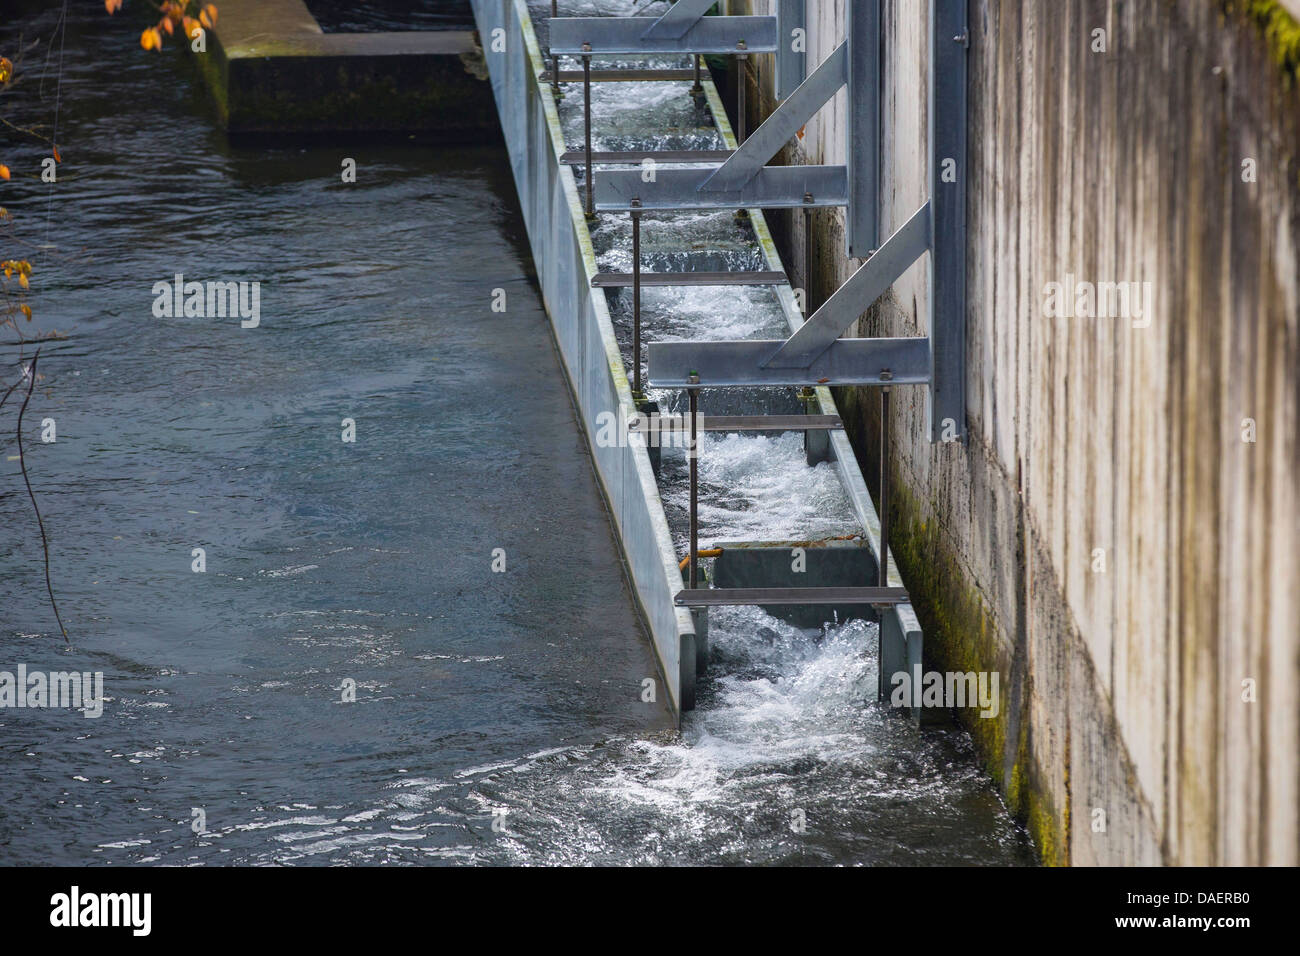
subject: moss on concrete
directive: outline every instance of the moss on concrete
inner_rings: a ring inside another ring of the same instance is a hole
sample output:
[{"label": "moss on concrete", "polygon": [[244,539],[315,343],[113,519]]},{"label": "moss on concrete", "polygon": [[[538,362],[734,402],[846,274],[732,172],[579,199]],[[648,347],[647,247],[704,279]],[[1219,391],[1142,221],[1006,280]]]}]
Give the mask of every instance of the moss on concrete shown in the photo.
[{"label": "moss on concrete", "polygon": [[1300,81],[1300,23],[1276,0],[1219,0],[1225,13],[1243,17],[1262,31],[1268,43],[1276,64],[1283,73],[1289,87]]},{"label": "moss on concrete", "polygon": [[229,108],[226,59],[221,52],[217,50],[199,54],[191,54],[191,59],[210,93],[220,123],[224,128],[229,126]]},{"label": "moss on concrete", "polygon": [[[890,466],[890,550],[907,587],[924,633],[927,665],[945,671],[1000,671],[1008,680],[1002,687],[1003,706],[996,718],[981,718],[969,712],[960,715],[975,743],[984,767],[1004,795],[1010,812],[1030,831],[1043,862],[1049,865],[1069,865],[1069,810],[1054,807],[1032,761],[1028,733],[1029,722],[1025,714],[1012,715],[1007,706],[1010,674],[999,652],[998,623],[982,595],[970,582],[939,522],[930,516],[939,512],[938,506],[923,508],[900,469]],[[858,458],[866,474],[878,474],[878,407],[873,391],[846,387],[834,392]],[[1014,749],[1008,747],[1008,736],[1015,733]]]}]

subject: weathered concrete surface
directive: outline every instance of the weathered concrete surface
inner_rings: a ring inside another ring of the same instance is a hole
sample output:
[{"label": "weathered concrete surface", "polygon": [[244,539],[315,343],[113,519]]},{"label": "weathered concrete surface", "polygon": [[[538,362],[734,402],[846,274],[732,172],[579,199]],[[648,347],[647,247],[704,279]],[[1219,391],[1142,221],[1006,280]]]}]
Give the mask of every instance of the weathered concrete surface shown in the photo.
[{"label": "weathered concrete surface", "polygon": [[500,136],[482,52],[472,31],[324,34],[302,0],[221,0],[217,24],[207,38],[207,52],[193,55],[210,87],[222,122],[233,133],[277,133],[367,131],[424,133],[448,142],[482,141]]},{"label": "weathered concrete surface", "polygon": [[[1269,0],[971,0],[967,383],[969,445],[930,445],[925,390],[896,390],[892,428],[893,547],[940,666],[1002,670],[1005,718],[971,723],[991,770],[1051,862],[1085,864],[1295,864],[1300,861],[1300,441],[1300,80],[1279,36],[1265,37],[1260,15],[1273,16]],[[884,0],[881,212],[885,234],[927,198],[927,0]],[[1045,289],[1075,281],[1151,282],[1151,309],[1137,320],[1047,317]],[[860,323],[860,334],[895,335],[925,332],[927,262],[921,262]],[[843,258],[842,215],[818,212],[814,218],[810,302],[814,308],[860,264]],[[787,154],[788,162],[842,162],[843,93]],[[810,3],[809,63],[819,62],[843,36],[844,0]],[[857,430],[863,471],[875,475],[876,402],[844,393],[840,405]],[[756,120],[771,107],[771,58],[749,60]],[[784,217],[787,262],[805,261],[802,217]],[[1256,442],[1242,441],[1244,419],[1255,421]],[[1096,29],[1106,30],[1106,51],[1092,51]],[[1256,702],[1243,702],[1243,681],[1254,681]],[[1258,181],[1242,181],[1249,159]]]}]

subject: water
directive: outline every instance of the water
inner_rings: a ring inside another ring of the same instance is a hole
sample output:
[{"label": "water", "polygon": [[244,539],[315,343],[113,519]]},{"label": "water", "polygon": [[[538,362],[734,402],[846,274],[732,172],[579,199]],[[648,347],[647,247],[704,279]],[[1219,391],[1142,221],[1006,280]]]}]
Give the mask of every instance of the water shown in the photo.
[{"label": "water", "polygon": [[[27,461],[50,533],[53,580],[73,641],[62,647],[44,596],[39,542],[14,460],[0,465],[0,667],[104,671],[108,703],[97,721],[64,711],[0,711],[5,757],[0,800],[0,863],[1001,863],[1030,861],[1028,840],[1007,816],[959,730],[913,728],[876,707],[875,631],[861,622],[802,632],[751,608],[725,609],[713,619],[713,661],[696,710],[678,736],[663,703],[643,703],[640,684],[656,667],[636,617],[536,293],[504,152],[344,145],[306,149],[231,148],[215,130],[184,58],[143,54],[126,25],[74,6],[63,57],[59,139],[65,162],[54,191],[18,174],[2,195],[27,238],[59,247],[36,255],[36,323],[69,336],[46,346],[24,433]],[[835,530],[852,521],[829,469],[807,469],[793,438],[711,437],[704,459],[706,534],[756,537]],[[261,281],[262,326],[246,331],[233,319],[154,319],[152,284],[181,270],[188,278]],[[708,336],[734,335],[706,290],[653,290],[653,320],[692,335],[687,315],[720,316]],[[37,99],[41,47],[17,119],[48,119],[58,48]],[[692,234],[718,237],[702,256],[752,256],[725,218]],[[678,542],[685,499],[679,459],[666,459],[664,494]],[[38,168],[39,148],[10,140],[2,150],[14,170]],[[48,42],[56,17],[36,4],[21,29]],[[767,330],[773,315],[757,306],[744,335]],[[40,444],[39,422],[56,418],[58,442]],[[357,158],[358,183],[339,182],[340,162]],[[610,223],[601,258],[616,258],[618,223]],[[506,548],[507,574],[490,572],[493,548]],[[206,548],[207,573],[191,573],[192,548]],[[357,443],[340,441],[342,418],[356,419]],[[357,703],[339,703],[344,679],[357,681]],[[490,311],[494,289],[506,290],[507,312]],[[192,832],[195,807],[206,814],[206,833]]]},{"label": "water", "polygon": [[360,32],[461,30],[474,29],[473,15],[466,0],[307,0],[307,6],[325,32]]}]

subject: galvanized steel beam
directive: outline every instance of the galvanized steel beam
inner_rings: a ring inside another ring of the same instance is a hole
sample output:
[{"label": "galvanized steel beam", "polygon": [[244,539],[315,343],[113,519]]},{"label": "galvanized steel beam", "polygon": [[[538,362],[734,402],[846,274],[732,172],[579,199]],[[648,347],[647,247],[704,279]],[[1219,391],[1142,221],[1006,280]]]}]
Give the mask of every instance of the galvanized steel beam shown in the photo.
[{"label": "galvanized steel beam", "polygon": [[[658,150],[603,152],[594,150],[590,156],[592,164],[614,164],[643,165],[647,159],[656,164],[692,164],[704,162],[722,161],[728,158],[734,151],[728,149],[718,150]],[[586,161],[586,154],[584,150],[568,150],[561,155],[560,162],[565,165],[584,165]]]},{"label": "galvanized steel beam", "polygon": [[930,346],[926,338],[908,338],[838,339],[805,367],[767,367],[767,360],[785,343],[780,340],[753,340],[710,342],[652,342],[648,347],[649,385],[658,388],[686,388],[692,372],[698,373],[701,387],[788,386],[910,384],[927,384],[930,378]]},{"label": "galvanized steel beam", "polygon": [[[769,271],[728,271],[724,272],[690,272],[640,273],[639,284],[644,287],[742,286],[779,285],[788,282],[785,272]],[[597,273],[592,280],[592,288],[623,288],[632,287],[637,278],[634,273],[611,273]]]},{"label": "galvanized steel beam", "polygon": [[[848,201],[847,170],[842,166],[792,166],[788,167],[763,167],[755,177],[739,189],[701,191],[701,184],[713,173],[713,168],[656,169],[653,181],[645,181],[643,169],[603,171],[594,177],[596,210],[604,212],[629,212],[634,208],[650,211],[743,208],[782,208],[844,206]],[[632,206],[633,199],[641,200],[641,207]]]},{"label": "galvanized steel beam", "polygon": [[676,0],[665,13],[658,18],[642,35],[642,39],[681,39],[709,9],[716,0]]},{"label": "galvanized steel beam", "polygon": [[[777,432],[811,430],[834,430],[843,428],[843,422],[839,415],[736,415],[732,416],[701,416],[697,423],[699,431],[710,432],[755,431],[772,431]],[[642,414],[628,420],[628,432],[652,434],[656,432],[681,432],[688,430],[689,424],[683,415],[646,415]]]},{"label": "galvanized steel beam", "polygon": [[846,256],[865,259],[878,244],[878,217],[880,128],[880,70],[879,65],[881,6],[880,0],[854,0],[846,4],[846,29],[848,38],[847,91],[847,144],[845,160],[849,168],[849,202],[846,212],[845,234]]},{"label": "galvanized steel beam", "polygon": [[[590,82],[643,82],[688,81],[697,78],[693,69],[656,69],[591,69]],[[558,75],[550,69],[539,72],[539,81],[547,82],[580,83],[584,80],[584,73],[580,70],[559,70]]]},{"label": "galvanized steel beam", "polygon": [[964,440],[966,436],[965,380],[966,323],[967,71],[969,41],[967,0],[931,0],[931,68],[929,115],[932,260],[930,272],[930,338],[932,345],[933,376],[930,389],[931,441]]},{"label": "galvanized steel beam", "polygon": [[775,53],[777,48],[776,19],[771,16],[701,17],[681,36],[646,36],[646,32],[660,19],[652,17],[605,17],[557,18],[550,21],[550,53],[558,55],[591,55]]},{"label": "galvanized steel beam", "polygon": [[768,362],[768,366],[807,366],[844,333],[890,286],[909,267],[930,247],[930,213],[928,204],[916,213],[801,326]]},{"label": "galvanized steel beam", "polygon": [[861,604],[883,607],[890,607],[910,602],[908,595],[904,588],[868,587],[855,588],[839,587],[835,588],[803,588],[685,589],[675,594],[674,603],[681,607],[738,606],[783,604],[806,605]]},{"label": "galvanized steel beam", "polygon": [[846,44],[840,44],[795,91],[778,106],[753,135],[700,184],[701,190],[737,190],[754,178],[768,162],[846,82],[849,57]]},{"label": "galvanized steel beam", "polygon": [[776,98],[783,100],[790,96],[805,79],[806,71],[806,51],[807,37],[804,0],[776,0],[778,47],[776,54]]}]

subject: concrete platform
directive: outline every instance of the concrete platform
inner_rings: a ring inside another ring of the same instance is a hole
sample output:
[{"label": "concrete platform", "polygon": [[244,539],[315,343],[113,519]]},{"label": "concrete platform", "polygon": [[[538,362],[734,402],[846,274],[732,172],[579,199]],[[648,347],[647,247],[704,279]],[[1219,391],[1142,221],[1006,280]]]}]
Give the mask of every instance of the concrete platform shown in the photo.
[{"label": "concrete platform", "polygon": [[222,123],[229,132],[260,134],[358,131],[420,134],[422,138],[448,142],[477,142],[500,139],[500,131],[482,53],[474,31],[402,32],[354,34],[325,34],[302,0],[221,0],[217,25],[207,36],[207,52],[192,54],[211,90]]}]

